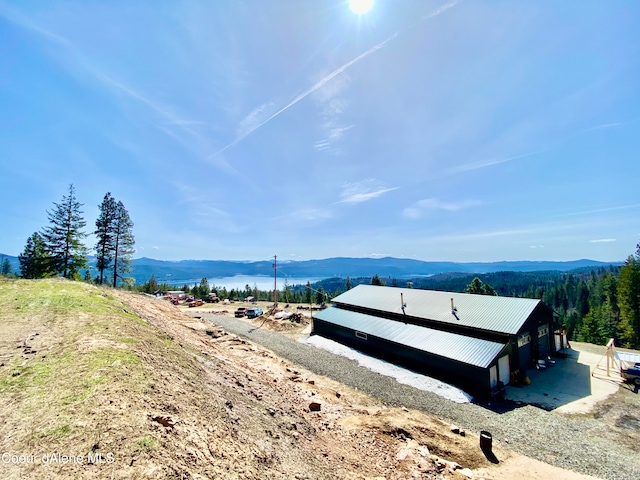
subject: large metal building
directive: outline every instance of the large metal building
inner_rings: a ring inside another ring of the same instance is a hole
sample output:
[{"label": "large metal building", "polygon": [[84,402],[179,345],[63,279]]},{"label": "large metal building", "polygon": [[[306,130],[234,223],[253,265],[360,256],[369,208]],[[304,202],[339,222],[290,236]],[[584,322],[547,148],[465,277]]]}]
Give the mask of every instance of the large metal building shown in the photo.
[{"label": "large metal building", "polygon": [[366,285],[359,285],[333,299],[334,306],[316,313],[313,319],[313,333],[336,341],[377,357],[383,358],[458,386],[471,393],[489,395],[500,381],[506,385],[519,376],[524,376],[527,369],[534,368],[540,359],[545,359],[554,353],[554,312],[539,300]]}]

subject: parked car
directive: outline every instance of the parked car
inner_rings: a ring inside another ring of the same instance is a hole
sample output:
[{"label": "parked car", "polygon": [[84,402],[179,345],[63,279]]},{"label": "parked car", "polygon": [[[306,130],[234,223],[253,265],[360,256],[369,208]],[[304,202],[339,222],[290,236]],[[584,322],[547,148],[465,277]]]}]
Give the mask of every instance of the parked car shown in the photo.
[{"label": "parked car", "polygon": [[235,317],[244,317],[246,313],[247,309],[246,307],[240,307],[234,312]]},{"label": "parked car", "polygon": [[263,314],[263,310],[260,308],[251,308],[246,310],[245,314],[247,318],[254,318],[259,316]]},{"label": "parked car", "polygon": [[627,382],[632,383],[640,386],[640,363],[635,363],[632,368],[620,368],[621,375]]},{"label": "parked car", "polygon": [[208,303],[218,303],[219,301],[219,299],[215,293],[210,293],[206,299],[204,300]]},{"label": "parked car", "polygon": [[188,303],[188,306],[191,307],[196,307],[201,306],[205,303],[200,299],[196,299]]}]

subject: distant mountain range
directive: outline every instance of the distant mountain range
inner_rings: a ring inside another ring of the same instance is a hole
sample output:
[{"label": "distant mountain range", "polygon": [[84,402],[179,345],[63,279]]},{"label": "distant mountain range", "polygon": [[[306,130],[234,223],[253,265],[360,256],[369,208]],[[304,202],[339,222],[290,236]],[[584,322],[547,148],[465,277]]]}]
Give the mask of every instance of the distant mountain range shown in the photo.
[{"label": "distant mountain range", "polygon": [[[337,257],[317,260],[295,261],[278,261],[278,278],[296,278],[367,277],[376,274],[383,278],[408,278],[448,273],[490,273],[502,271],[530,272],[539,271],[568,271],[581,268],[595,268],[621,264],[623,262],[602,262],[585,259],[561,262],[547,261],[514,261],[461,263],[453,262],[433,262],[389,257],[381,258],[359,258]],[[153,274],[158,282],[170,280],[171,284],[194,281],[194,279],[224,277],[239,275],[256,276],[273,276],[272,261],[183,260],[177,261],[165,261],[143,257],[133,260],[133,272],[129,275],[135,278],[137,283],[145,283]],[[19,271],[19,258],[0,254],[0,260],[3,256],[9,259],[15,272]],[[95,259],[90,259],[90,264],[95,265]]]},{"label": "distant mountain range", "polygon": [[[580,268],[607,266],[611,264],[587,259],[562,262],[539,261],[510,261],[482,263],[431,262],[390,257],[380,258],[357,258],[339,257],[315,260],[278,262],[278,277],[283,278],[296,278],[365,277],[377,274],[381,277],[408,278],[454,272],[459,273],[488,273],[502,271],[515,271],[522,272],[555,270],[556,271],[568,271]],[[174,284],[180,279],[191,280],[204,277],[226,277],[238,275],[261,276],[273,276],[272,261],[247,262],[216,260],[185,260],[172,262],[143,258],[133,260],[135,280],[145,282],[153,273],[160,282],[169,276]]]}]

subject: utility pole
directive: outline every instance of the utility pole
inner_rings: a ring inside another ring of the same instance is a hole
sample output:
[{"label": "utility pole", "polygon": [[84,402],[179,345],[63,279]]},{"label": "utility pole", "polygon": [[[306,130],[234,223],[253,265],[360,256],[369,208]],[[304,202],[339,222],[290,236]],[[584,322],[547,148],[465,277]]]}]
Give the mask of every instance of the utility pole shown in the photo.
[{"label": "utility pole", "polygon": [[274,307],[277,307],[277,257],[278,256],[274,255],[274,260],[273,264],[274,272],[274,289],[273,293],[274,303]]}]

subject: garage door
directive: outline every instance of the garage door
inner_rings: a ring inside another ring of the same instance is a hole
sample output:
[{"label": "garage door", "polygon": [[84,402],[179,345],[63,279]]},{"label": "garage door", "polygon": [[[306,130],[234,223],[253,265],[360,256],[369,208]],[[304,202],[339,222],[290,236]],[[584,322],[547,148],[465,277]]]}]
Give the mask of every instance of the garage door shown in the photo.
[{"label": "garage door", "polygon": [[497,368],[495,365],[490,368],[490,387],[492,388],[496,386],[497,384]]},{"label": "garage door", "polygon": [[539,351],[540,359],[546,360],[550,353],[550,348],[549,344],[550,340],[548,326],[545,325],[538,328],[538,333]]},{"label": "garage door", "polygon": [[509,355],[505,355],[507,356],[502,357],[498,360],[498,364],[499,380],[505,385],[510,384],[510,370]]}]

